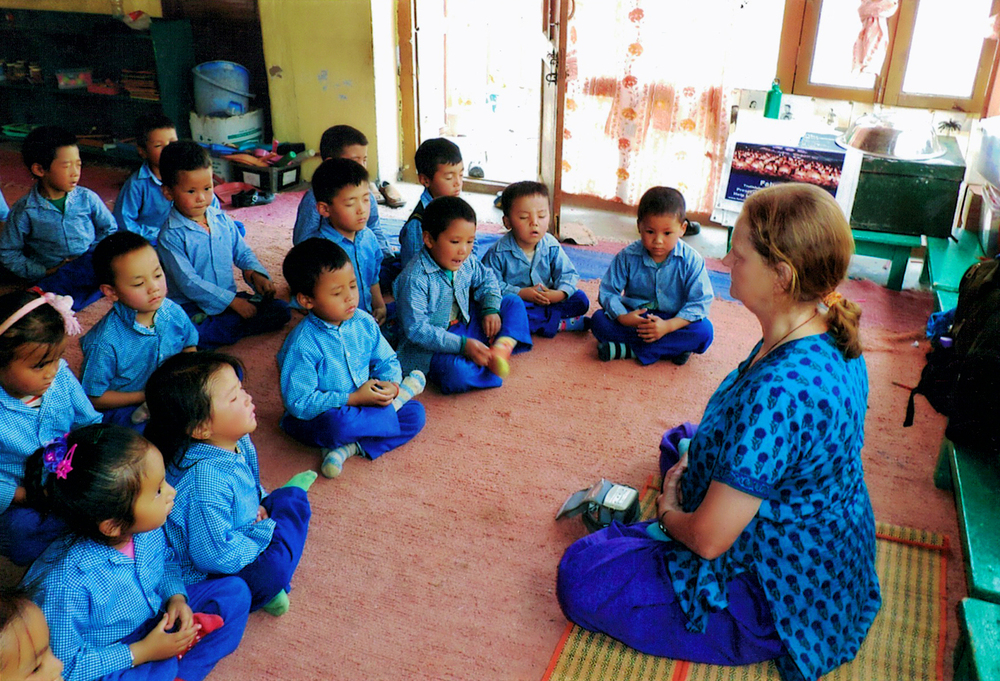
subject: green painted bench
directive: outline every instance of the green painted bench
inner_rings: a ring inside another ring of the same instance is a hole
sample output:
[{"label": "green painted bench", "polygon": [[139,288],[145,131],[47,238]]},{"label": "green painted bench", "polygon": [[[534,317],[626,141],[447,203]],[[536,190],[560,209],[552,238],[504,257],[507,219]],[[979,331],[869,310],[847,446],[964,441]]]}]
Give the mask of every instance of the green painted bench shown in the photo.
[{"label": "green painted bench", "polygon": [[947,238],[927,237],[927,254],[925,258],[921,281],[929,284],[935,295],[936,310],[947,310],[956,306],[957,294],[960,282],[966,270],[984,256],[977,234],[966,230],[961,230],[957,242]]},{"label": "green painted bench", "polygon": [[888,281],[886,287],[892,290],[901,290],[907,265],[912,249],[922,245],[921,239],[918,235],[883,232],[852,229],[857,254],[887,259],[892,262]]},{"label": "green painted bench", "polygon": [[955,651],[954,666],[954,681],[1000,681],[1000,605],[983,601],[973,598],[965,598],[959,603],[958,616],[960,635]]}]

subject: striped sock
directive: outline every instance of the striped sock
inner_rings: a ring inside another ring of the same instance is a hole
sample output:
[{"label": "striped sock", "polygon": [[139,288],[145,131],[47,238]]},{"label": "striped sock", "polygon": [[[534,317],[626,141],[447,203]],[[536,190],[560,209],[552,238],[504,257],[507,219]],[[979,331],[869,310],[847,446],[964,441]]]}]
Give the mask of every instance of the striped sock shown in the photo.
[{"label": "striped sock", "polygon": [[344,463],[349,456],[361,455],[362,451],[358,443],[351,443],[332,449],[323,449],[324,460],[321,469],[323,475],[329,478],[334,478],[340,475]]},{"label": "striped sock", "polygon": [[624,359],[635,358],[635,354],[631,347],[624,343],[618,342],[598,343],[598,356],[601,361],[607,361],[619,359]]},{"label": "striped sock", "polygon": [[582,315],[579,316],[563,318],[560,323],[558,329],[560,331],[582,331],[586,330],[586,317]]},{"label": "striped sock", "polygon": [[422,393],[426,386],[426,376],[419,370],[413,370],[410,374],[401,381],[399,385],[399,392],[392,403],[393,407],[397,412],[407,402],[418,394]]}]

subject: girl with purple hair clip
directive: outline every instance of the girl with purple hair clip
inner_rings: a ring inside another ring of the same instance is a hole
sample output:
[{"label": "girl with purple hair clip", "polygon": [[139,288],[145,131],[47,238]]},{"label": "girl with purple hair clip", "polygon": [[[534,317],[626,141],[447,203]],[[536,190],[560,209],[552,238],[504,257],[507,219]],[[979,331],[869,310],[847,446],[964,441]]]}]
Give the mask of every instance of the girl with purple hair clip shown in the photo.
[{"label": "girl with purple hair clip", "polygon": [[36,288],[0,295],[0,553],[22,567],[29,564],[65,529],[60,521],[40,513],[27,504],[24,485],[25,461],[32,452],[72,430],[101,420],[101,415],[94,409],[77,379],[62,358],[67,336],[80,333],[80,325],[73,315],[71,298],[43,292]]}]

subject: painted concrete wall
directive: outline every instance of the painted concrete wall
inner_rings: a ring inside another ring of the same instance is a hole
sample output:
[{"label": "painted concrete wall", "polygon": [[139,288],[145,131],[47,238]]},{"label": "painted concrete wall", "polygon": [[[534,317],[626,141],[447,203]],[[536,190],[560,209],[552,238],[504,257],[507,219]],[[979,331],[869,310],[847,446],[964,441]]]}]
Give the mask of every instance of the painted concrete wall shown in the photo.
[{"label": "painted concrete wall", "polygon": [[[112,14],[112,0],[0,0],[0,8],[75,12],[101,14]],[[162,8],[160,0],[121,0],[123,11],[127,13],[141,10],[153,17],[162,17]]]},{"label": "painted concrete wall", "polygon": [[[262,36],[272,108],[272,124],[278,140],[301,141],[318,152],[320,137],[325,129],[335,124],[348,124],[361,130],[370,140],[368,152],[370,174],[376,175],[379,155],[376,137],[375,92],[371,0],[294,0],[259,0]],[[303,170],[309,178],[319,161],[313,158]]]}]

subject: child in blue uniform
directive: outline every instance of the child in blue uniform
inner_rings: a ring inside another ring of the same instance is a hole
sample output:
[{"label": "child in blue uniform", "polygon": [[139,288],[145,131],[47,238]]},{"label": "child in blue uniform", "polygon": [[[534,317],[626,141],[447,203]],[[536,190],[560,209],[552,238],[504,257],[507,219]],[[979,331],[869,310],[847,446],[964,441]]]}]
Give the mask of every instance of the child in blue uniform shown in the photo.
[{"label": "child in blue uniform", "polygon": [[516,294],[501,295],[498,282],[492,271],[471,255],[476,235],[476,216],[472,207],[459,197],[442,197],[429,203],[422,222],[424,249],[404,269],[396,283],[397,309],[403,335],[398,351],[403,371],[420,370],[446,394],[464,392],[473,389],[499,387],[509,371],[508,361],[511,354],[531,350],[532,342],[523,302]]},{"label": "child in blue uniform", "polygon": [[312,189],[315,194],[317,210],[323,221],[313,236],[327,239],[341,247],[349,256],[357,281],[359,295],[358,308],[373,316],[380,326],[386,323],[387,307],[383,299],[379,282],[380,268],[383,256],[375,236],[365,225],[371,206],[369,197],[368,174],[364,167],[352,160],[340,158],[335,158],[323,162],[314,173],[312,180]]},{"label": "child in blue uniform", "polygon": [[179,678],[190,681],[204,680],[219,660],[237,648],[248,619],[250,594],[244,582],[232,578],[213,580],[185,588],[162,528],[173,506],[174,490],[165,480],[163,460],[158,450],[137,432],[114,425],[97,424],[60,437],[34,454],[29,462],[32,502],[42,504],[66,523],[73,534],[53,544],[33,565],[22,581],[51,624],[51,647],[63,664],[65,681],[115,680],[169,681]]},{"label": "child in blue uniform", "polygon": [[482,260],[497,275],[502,293],[518,295],[525,303],[531,332],[550,338],[563,330],[577,331],[586,330],[585,316],[591,303],[585,293],[576,287],[579,277],[577,270],[556,239],[548,231],[550,215],[548,190],[544,184],[532,181],[512,183],[502,192],[501,201],[504,224],[510,231],[489,249]]},{"label": "child in blue uniform", "polygon": [[442,138],[433,138],[424,141],[417,149],[414,159],[419,183],[425,187],[416,207],[400,231],[400,261],[403,268],[423,250],[423,237],[422,222],[425,209],[432,200],[442,196],[456,197],[460,195],[463,186],[464,164],[459,147],[449,140]]},{"label": "child in blue uniform", "polygon": [[404,380],[395,353],[380,332],[374,318],[358,308],[359,293],[352,263],[343,249],[326,239],[311,238],[293,247],[283,262],[283,273],[300,305],[309,313],[287,337],[277,357],[280,368],[281,389],[286,412],[280,424],[285,431],[303,443],[323,448],[323,473],[328,477],[338,477],[348,456],[361,455],[373,459],[411,440],[422,428],[426,420],[423,405],[410,399],[423,390],[426,381],[422,372],[416,370]]},{"label": "child in blue uniform", "polygon": [[79,333],[79,327],[69,308],[69,301],[33,291],[7,293],[0,298],[0,553],[19,565],[26,565],[33,561],[65,527],[57,518],[41,514],[27,503],[24,483],[26,459],[45,443],[75,428],[99,422],[102,418],[93,408],[76,378],[62,357],[68,333]]},{"label": "child in blue uniform", "polygon": [[603,361],[634,357],[644,366],[666,357],[676,364],[684,364],[692,352],[703,353],[713,341],[713,327],[707,317],[713,293],[703,257],[681,240],[686,228],[685,202],[679,191],[665,187],[652,187],[640,200],[637,221],[640,239],[628,245],[614,257],[601,283],[599,301],[603,309],[593,313],[592,331],[598,342],[598,356]]},{"label": "child in blue uniform", "polygon": [[176,507],[165,528],[168,538],[178,557],[185,584],[199,584],[217,575],[236,575],[246,582],[252,595],[250,610],[262,609],[276,616],[287,612],[291,577],[297,567],[306,538],[311,511],[306,492],[318,475],[312,471],[303,472],[269,495],[261,485],[257,453],[250,436],[257,426],[253,401],[241,385],[242,367],[234,357],[211,352],[175,354],[153,373],[146,387],[150,418],[146,433],[165,454],[168,480],[177,488]]},{"label": "child in blue uniform", "polygon": [[190,319],[181,307],[166,297],[166,280],[155,251],[144,237],[129,231],[120,231],[103,240],[95,250],[93,260],[95,272],[103,293],[115,303],[110,311],[81,338],[83,357],[81,384],[95,407],[103,412],[103,421],[143,430],[148,411],[143,407],[145,384],[153,370],[167,358],[181,351],[194,351],[198,343],[198,333]]},{"label": "child in blue uniform", "polygon": [[175,125],[171,119],[161,114],[146,114],[137,119],[135,125],[136,144],[139,155],[144,161],[143,165],[126,180],[116,200],[113,213],[120,230],[126,230],[143,236],[152,244],[156,243],[160,229],[166,221],[171,205],[163,192],[159,165],[160,155],[166,146],[178,140]]},{"label": "child in blue uniform", "polygon": [[74,310],[80,310],[101,297],[91,266],[91,252],[96,243],[117,229],[114,217],[99,196],[91,190],[78,186],[81,170],[79,149],[73,134],[54,126],[45,126],[32,130],[25,139],[22,149],[23,161],[37,181],[29,193],[16,202],[10,212],[5,228],[0,235],[0,264],[15,277],[37,283],[45,291],[73,297]]},{"label": "child in blue uniform", "polygon": [[[161,154],[160,165],[165,195],[173,201],[173,207],[159,237],[157,249],[168,282],[168,295],[185,309],[199,331],[199,349],[207,349],[233,344],[243,337],[278,330],[290,320],[288,304],[274,298],[275,287],[267,272],[244,241],[233,220],[219,209],[212,207],[213,187],[210,158],[203,148],[190,140],[169,144]],[[257,292],[255,297],[237,292],[233,272],[234,265],[242,270],[244,280]]]},{"label": "child in blue uniform", "polygon": [[63,663],[51,652],[49,626],[40,608],[32,602],[24,592],[15,588],[0,586],[0,678],[10,681],[62,681]]}]

